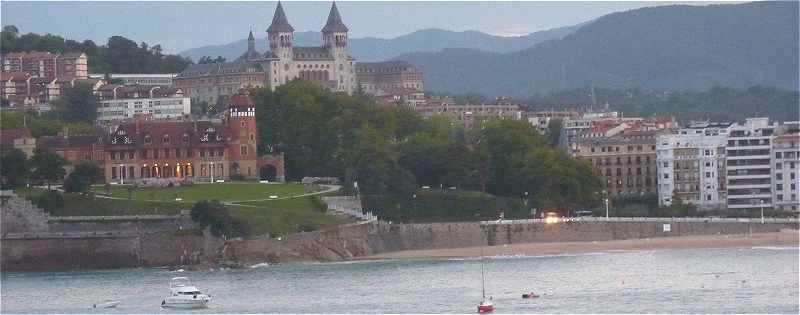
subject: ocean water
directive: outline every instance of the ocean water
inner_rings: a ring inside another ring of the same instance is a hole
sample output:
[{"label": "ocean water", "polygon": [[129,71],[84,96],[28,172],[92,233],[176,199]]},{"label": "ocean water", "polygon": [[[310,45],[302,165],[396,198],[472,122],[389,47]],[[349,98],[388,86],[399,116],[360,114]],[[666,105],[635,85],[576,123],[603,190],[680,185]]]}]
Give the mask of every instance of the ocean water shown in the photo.
[{"label": "ocean water", "polygon": [[[443,260],[394,260],[264,266],[258,268],[216,271],[172,272],[161,269],[139,269],[30,273],[3,273],[0,284],[0,312],[5,313],[320,313],[474,313],[481,296],[480,259],[472,258]],[[487,273],[486,290],[493,297],[497,313],[785,313],[798,314],[800,310],[798,275],[799,248],[756,247],[747,249],[663,250],[655,251],[620,251],[566,255],[487,257],[484,261]],[[158,306],[168,291],[168,280],[175,276],[188,276],[202,290],[214,296],[209,309],[189,311],[165,310]],[[107,299],[123,300],[117,309],[92,310],[90,305]],[[538,299],[522,300],[520,294],[532,291],[542,296]]]}]

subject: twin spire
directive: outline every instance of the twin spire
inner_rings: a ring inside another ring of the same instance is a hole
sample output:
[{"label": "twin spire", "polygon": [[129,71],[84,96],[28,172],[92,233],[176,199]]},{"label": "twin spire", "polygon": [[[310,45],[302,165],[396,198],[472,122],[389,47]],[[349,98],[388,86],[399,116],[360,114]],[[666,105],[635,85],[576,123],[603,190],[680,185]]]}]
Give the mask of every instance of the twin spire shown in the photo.
[{"label": "twin spire", "polygon": [[[294,28],[289,23],[283,8],[281,2],[279,1],[271,24],[267,30],[267,32],[273,33],[274,32],[293,32]],[[348,28],[344,25],[335,2],[333,2],[326,25],[322,29],[322,33],[335,32],[347,32]]]}]

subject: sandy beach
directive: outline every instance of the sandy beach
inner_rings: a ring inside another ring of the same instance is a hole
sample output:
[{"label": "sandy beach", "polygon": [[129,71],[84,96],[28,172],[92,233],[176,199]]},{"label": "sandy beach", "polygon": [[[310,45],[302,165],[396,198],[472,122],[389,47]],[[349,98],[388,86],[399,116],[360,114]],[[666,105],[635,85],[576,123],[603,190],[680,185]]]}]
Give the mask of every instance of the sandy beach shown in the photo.
[{"label": "sandy beach", "polygon": [[[645,239],[636,239],[603,241],[579,242],[534,243],[488,246],[483,248],[484,255],[488,256],[509,255],[542,255],[572,253],[631,250],[693,249],[698,248],[744,248],[769,246],[780,247],[799,247],[799,235],[797,230],[785,230],[781,232],[753,234],[682,236]],[[386,253],[364,257],[361,259],[402,259],[425,258],[455,258],[480,256],[481,247],[466,247],[460,248],[425,250],[415,250]]]}]

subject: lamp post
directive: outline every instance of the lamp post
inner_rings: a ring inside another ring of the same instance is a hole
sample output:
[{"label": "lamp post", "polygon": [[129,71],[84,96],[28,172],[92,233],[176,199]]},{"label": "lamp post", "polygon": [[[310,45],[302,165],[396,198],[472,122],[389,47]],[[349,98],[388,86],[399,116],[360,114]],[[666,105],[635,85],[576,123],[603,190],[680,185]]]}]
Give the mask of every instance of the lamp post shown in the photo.
[{"label": "lamp post", "polygon": [[210,162],[210,169],[211,183],[214,183],[214,163],[212,162]]},{"label": "lamp post", "polygon": [[760,201],[759,199],[761,214],[761,223],[764,224],[765,224],[764,211],[764,201],[762,198]]},{"label": "lamp post", "polygon": [[606,220],[609,221],[609,200],[608,198],[604,198],[604,200],[606,211]]},{"label": "lamp post", "polygon": [[120,178],[120,185],[124,185],[124,165],[122,164],[120,164],[120,172],[119,170]]},{"label": "lamp post", "polygon": [[528,197],[529,193],[527,191],[525,192],[524,193],[524,199],[523,201],[525,206],[527,207],[528,201]]},{"label": "lamp post", "polygon": [[415,216],[417,212],[416,202],[416,198],[417,196],[416,194],[412,194],[412,199],[414,210]]}]

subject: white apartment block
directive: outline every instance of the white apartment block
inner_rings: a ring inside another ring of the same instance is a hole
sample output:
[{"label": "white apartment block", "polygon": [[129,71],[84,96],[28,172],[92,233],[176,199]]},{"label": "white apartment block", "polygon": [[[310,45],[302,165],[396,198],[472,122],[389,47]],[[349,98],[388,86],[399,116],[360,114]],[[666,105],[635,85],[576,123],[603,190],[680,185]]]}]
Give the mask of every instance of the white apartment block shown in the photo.
[{"label": "white apartment block", "polygon": [[176,98],[145,98],[104,100],[100,102],[97,113],[97,121],[109,121],[130,119],[140,115],[150,117],[154,119],[170,119],[179,118],[190,113],[191,102],[188,97],[180,97]]},{"label": "white apartment block", "polygon": [[769,124],[769,118],[749,118],[742,124],[735,124],[729,129],[726,147],[726,156],[728,188],[727,205],[729,209],[746,209],[773,208],[772,176],[771,171],[771,141],[779,124]]},{"label": "white apartment block", "polygon": [[796,211],[800,210],[800,199],[798,199],[800,182],[800,133],[795,132],[777,136],[773,139],[772,146],[772,188],[774,208],[778,210],[791,211]]},{"label": "white apartment block", "polygon": [[657,157],[659,205],[671,205],[678,197],[683,203],[694,204],[700,209],[716,209],[725,208],[726,199],[725,164],[725,148],[727,131],[731,124],[714,124],[705,123],[693,125],[680,130],[677,134],[660,135],[657,139]]},{"label": "white apartment block", "polygon": [[117,121],[142,116],[152,119],[171,119],[180,118],[191,113],[191,99],[184,96],[183,91],[177,88],[156,86],[126,86],[109,84],[99,88],[95,93],[99,98],[99,105],[97,111],[97,122]]},{"label": "white apartment block", "polygon": [[[109,74],[110,79],[115,80],[120,80],[123,85],[144,85],[171,86],[173,83],[173,79],[178,75],[173,73],[168,73],[164,74]],[[100,79],[104,79],[106,78],[105,74],[89,74],[89,78]]]}]

